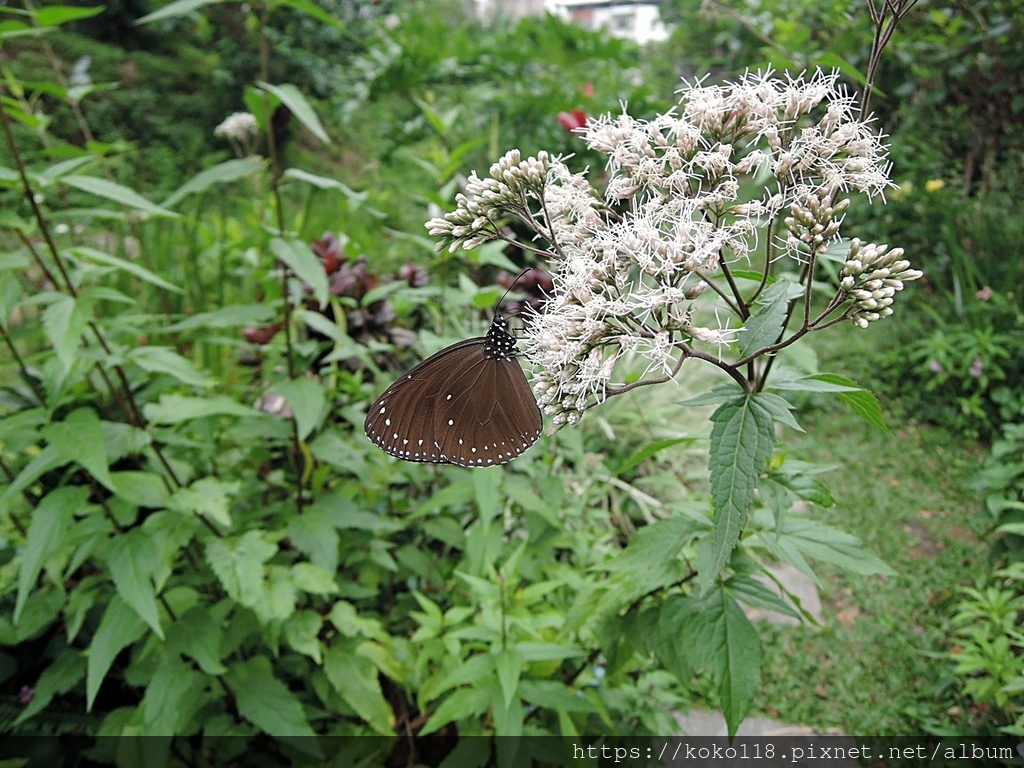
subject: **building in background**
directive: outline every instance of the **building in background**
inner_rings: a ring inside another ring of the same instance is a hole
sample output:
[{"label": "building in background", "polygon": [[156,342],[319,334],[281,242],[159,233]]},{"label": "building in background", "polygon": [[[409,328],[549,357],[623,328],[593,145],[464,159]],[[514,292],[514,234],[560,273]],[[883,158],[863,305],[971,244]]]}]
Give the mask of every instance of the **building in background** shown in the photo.
[{"label": "building in background", "polygon": [[662,22],[659,13],[660,0],[475,0],[478,16],[484,20],[491,20],[500,15],[515,19],[531,16],[538,16],[548,12],[590,30],[605,30],[614,36],[631,39],[640,44],[661,41],[667,39],[669,31]]},{"label": "building in background", "polygon": [[549,10],[562,18],[591,30],[603,29],[615,36],[631,39],[640,44],[662,41],[668,38],[669,31],[662,22],[659,13],[660,0],[551,0],[548,4]]}]

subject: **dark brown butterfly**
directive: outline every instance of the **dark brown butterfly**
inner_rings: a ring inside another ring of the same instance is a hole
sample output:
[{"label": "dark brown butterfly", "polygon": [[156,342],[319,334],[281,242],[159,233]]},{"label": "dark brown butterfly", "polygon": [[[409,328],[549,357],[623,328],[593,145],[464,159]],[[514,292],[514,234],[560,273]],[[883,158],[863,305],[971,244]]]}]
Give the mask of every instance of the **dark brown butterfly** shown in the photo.
[{"label": "dark brown butterfly", "polygon": [[406,461],[456,464],[465,467],[484,467],[504,464],[519,456],[537,440],[542,428],[542,417],[528,381],[517,359],[517,346],[504,318],[496,314],[485,336],[461,341],[438,352],[417,365],[392,384],[369,409],[364,426],[367,436],[386,453]]}]

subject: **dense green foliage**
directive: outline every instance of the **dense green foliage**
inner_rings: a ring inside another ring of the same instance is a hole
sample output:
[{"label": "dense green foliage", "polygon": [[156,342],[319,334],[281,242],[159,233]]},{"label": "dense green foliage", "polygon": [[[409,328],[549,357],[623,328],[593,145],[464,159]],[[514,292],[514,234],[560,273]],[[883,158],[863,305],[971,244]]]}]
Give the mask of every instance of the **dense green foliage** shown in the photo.
[{"label": "dense green foliage", "polygon": [[[0,364],[0,676],[7,724],[25,730],[206,736],[223,764],[245,757],[212,737],[381,734],[392,741],[365,741],[370,760],[429,747],[426,735],[453,744],[458,734],[671,734],[675,712],[699,699],[724,709],[733,730],[749,711],[772,709],[758,694],[763,652],[774,669],[793,640],[772,630],[766,650],[742,606],[771,609],[800,618],[793,600],[777,596],[756,577],[776,558],[858,574],[857,590],[872,591],[872,574],[903,571],[880,541],[885,531],[791,503],[832,507],[815,467],[773,454],[774,417],[760,412],[757,397],[720,407],[714,430],[703,407],[680,410],[678,389],[627,395],[576,426],[545,439],[502,473],[396,463],[369,445],[360,432],[366,406],[400,368],[458,338],[476,335],[501,293],[492,283],[499,269],[518,270],[523,254],[501,248],[435,253],[424,220],[449,207],[470,168],[482,170],[508,147],[576,155],[574,163],[601,167],[558,121],[559,111],[619,112],[648,116],[670,104],[678,75],[721,71],[734,78],[745,65],[864,67],[871,26],[844,4],[780,2],[710,20],[687,11],[673,45],[653,56],[550,18],[488,29],[456,22],[458,3],[220,3],[134,25],[164,2],[113,2],[95,19],[53,6],[46,37],[5,29],[3,103],[21,159],[1,142]],[[882,68],[875,103],[893,140],[898,178],[913,182],[853,223],[906,249],[931,280],[920,312],[859,359],[867,375],[922,414],[971,434],[997,434],[1001,423],[1021,421],[1021,219],[1016,175],[1004,171],[1021,163],[1016,72],[1019,14],[987,4],[980,32],[955,8],[910,17],[893,42],[894,60]],[[988,510],[1001,528],[1003,571],[965,595],[950,674],[969,678],[965,693],[993,708],[994,727],[1019,720],[1021,435],[1012,422],[988,471]],[[714,551],[727,577],[694,591],[713,533],[708,513],[736,482],[707,471],[708,446],[719,455],[736,448],[719,426],[752,417],[771,439],[738,470],[746,475],[750,523]],[[231,157],[213,130],[231,111],[249,110],[278,144],[259,148],[272,158]],[[975,728],[910,701],[886,710],[899,724]],[[66,72],[88,55],[92,88],[69,90],[52,71],[46,39]],[[962,117],[995,98],[999,135]],[[318,759],[312,742],[275,742],[274,749]],[[957,163],[970,136],[986,138],[973,162]],[[696,396],[719,382],[696,376],[684,394]],[[926,633],[932,655],[949,651],[939,631]],[[116,20],[128,34],[114,41],[100,32]],[[797,356],[787,363],[809,373],[817,366]],[[957,93],[953,114],[933,108]],[[497,756],[502,765],[522,764],[523,755]],[[767,681],[768,697],[781,685],[774,670]]]}]

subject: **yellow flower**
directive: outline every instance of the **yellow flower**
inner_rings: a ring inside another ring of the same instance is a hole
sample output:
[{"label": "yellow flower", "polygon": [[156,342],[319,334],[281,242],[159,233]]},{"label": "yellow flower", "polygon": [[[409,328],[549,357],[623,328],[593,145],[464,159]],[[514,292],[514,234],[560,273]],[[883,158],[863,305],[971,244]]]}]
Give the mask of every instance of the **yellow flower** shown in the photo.
[{"label": "yellow flower", "polygon": [[945,184],[944,180],[940,179],[931,179],[925,182],[925,188],[928,193],[933,193],[938,191],[944,188]]}]

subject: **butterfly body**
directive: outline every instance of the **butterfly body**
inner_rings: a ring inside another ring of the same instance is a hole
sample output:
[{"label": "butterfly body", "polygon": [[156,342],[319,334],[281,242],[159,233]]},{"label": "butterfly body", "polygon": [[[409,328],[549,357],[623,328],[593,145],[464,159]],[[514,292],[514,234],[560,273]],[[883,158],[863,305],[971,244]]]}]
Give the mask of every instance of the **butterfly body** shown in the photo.
[{"label": "butterfly body", "polygon": [[497,314],[485,336],[462,341],[450,346],[421,362],[393,383],[369,409],[364,426],[367,436],[386,453],[406,461],[455,464],[466,467],[483,467],[504,464],[519,456],[537,440],[542,428],[541,414],[526,377],[518,362],[516,340],[509,334],[507,322]]}]

